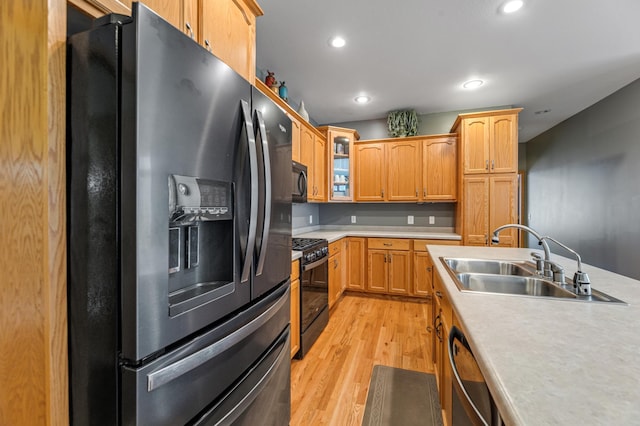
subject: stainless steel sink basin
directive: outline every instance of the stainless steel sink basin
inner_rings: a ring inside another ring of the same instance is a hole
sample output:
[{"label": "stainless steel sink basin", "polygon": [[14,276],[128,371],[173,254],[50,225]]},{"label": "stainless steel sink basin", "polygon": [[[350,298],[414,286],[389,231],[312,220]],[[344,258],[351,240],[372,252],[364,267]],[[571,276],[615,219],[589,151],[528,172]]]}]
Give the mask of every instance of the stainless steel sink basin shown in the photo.
[{"label": "stainless steel sink basin", "polygon": [[504,275],[527,276],[532,276],[535,272],[525,267],[526,263],[523,261],[509,261],[491,260],[477,259],[455,258],[445,258],[444,261],[447,266],[454,271],[461,273],[472,273],[493,274]]},{"label": "stainless steel sink basin", "polygon": [[577,298],[576,294],[557,286],[550,282],[540,278],[509,275],[479,274],[477,273],[457,273],[456,277],[462,286],[462,290],[518,295],[535,296],[541,296],[567,298]]},{"label": "stainless steel sink basin", "polygon": [[524,261],[458,258],[448,258],[440,257],[443,263],[460,291],[463,291],[537,297],[546,297],[587,302],[607,302],[627,304],[620,300],[595,289],[592,289],[592,295],[588,296],[577,295],[573,290],[573,284],[571,280],[567,279],[563,286],[544,277],[535,274],[535,268],[532,263]]}]

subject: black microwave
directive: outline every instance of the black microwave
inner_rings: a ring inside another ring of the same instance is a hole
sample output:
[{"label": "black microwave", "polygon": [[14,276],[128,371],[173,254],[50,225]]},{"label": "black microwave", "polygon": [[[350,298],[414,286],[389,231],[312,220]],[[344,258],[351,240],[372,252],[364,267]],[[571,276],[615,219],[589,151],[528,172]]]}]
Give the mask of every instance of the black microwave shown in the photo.
[{"label": "black microwave", "polygon": [[304,165],[295,161],[292,161],[292,203],[307,203],[307,166]]}]

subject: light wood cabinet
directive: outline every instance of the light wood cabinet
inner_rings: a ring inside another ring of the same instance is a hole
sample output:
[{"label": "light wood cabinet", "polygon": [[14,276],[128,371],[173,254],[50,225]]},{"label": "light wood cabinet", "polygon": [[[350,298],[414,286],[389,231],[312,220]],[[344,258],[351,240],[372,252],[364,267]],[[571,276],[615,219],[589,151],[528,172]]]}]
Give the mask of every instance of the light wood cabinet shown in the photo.
[{"label": "light wood cabinet", "polygon": [[301,133],[302,127],[300,122],[293,116],[289,115],[291,119],[292,124],[291,131],[292,153],[292,160],[298,162],[302,163],[301,158]]},{"label": "light wood cabinet", "polygon": [[444,134],[409,138],[368,141],[355,144],[355,200],[369,202],[373,201],[416,202],[425,201],[434,202],[443,201],[447,202],[456,201],[458,181],[457,168],[457,136],[453,134]]},{"label": "light wood cabinet", "polygon": [[460,136],[462,155],[462,169],[464,174],[505,173],[516,173],[518,164],[518,114],[521,109],[465,114],[460,115],[454,126]]},{"label": "light wood cabinet", "polygon": [[438,201],[457,201],[457,195],[458,178],[457,171],[457,137],[454,135],[445,135],[441,136],[437,136],[426,139],[422,142],[422,188],[421,201],[437,202]]},{"label": "light wood cabinet", "polygon": [[[511,174],[507,174],[499,176],[470,176],[463,179],[464,230],[463,241],[465,245],[484,246],[491,245],[490,239],[492,231],[498,227],[508,223],[516,223],[518,219],[517,208],[518,186],[517,175]],[[507,229],[501,232],[499,246],[518,247],[517,229]]]},{"label": "light wood cabinet", "polygon": [[410,290],[412,257],[411,256],[411,240],[404,239],[369,238],[367,243],[368,245],[368,268],[367,291],[388,294],[397,294],[408,295]]},{"label": "light wood cabinet", "polygon": [[[256,17],[263,15],[263,11],[254,0],[145,0],[144,4],[177,28],[184,32],[202,45],[250,82],[255,80],[255,57]],[[113,12],[127,15],[131,15],[132,0],[68,0],[73,5],[91,16],[96,17]]]},{"label": "light wood cabinet", "polygon": [[354,179],[355,201],[385,201],[385,145],[382,143],[366,143],[355,144],[355,166]]},{"label": "light wood cabinet", "polygon": [[348,261],[347,290],[364,291],[366,283],[366,238],[354,237],[349,237],[347,243]]},{"label": "light wood cabinet", "polygon": [[355,140],[359,139],[359,135],[356,130],[330,126],[325,126],[316,128],[325,136],[327,143],[328,191],[328,201],[349,201],[353,200],[353,186],[352,182],[353,178],[353,145]]},{"label": "light wood cabinet", "polygon": [[293,358],[300,348],[300,282],[299,275],[300,269],[298,260],[292,261],[291,280],[291,287],[290,298],[291,302],[290,309],[290,325],[291,347],[291,358]]},{"label": "light wood cabinet", "polygon": [[462,243],[458,240],[446,240],[424,239],[415,239],[413,242],[413,286],[410,295],[420,297],[432,297],[433,263],[426,246],[429,245],[459,245]]},{"label": "light wood cabinet", "polygon": [[329,290],[328,301],[329,308],[331,309],[341,296],[345,286],[344,281],[346,277],[345,272],[347,268],[345,266],[343,252],[342,248],[343,244],[343,239],[342,239],[329,244],[329,254],[328,267],[329,271],[328,276],[328,286]]},{"label": "light wood cabinet", "polygon": [[300,155],[301,163],[307,166],[308,188],[308,201],[316,201],[321,202],[326,200],[327,175],[326,156],[326,139],[309,126],[302,126],[300,136]]}]

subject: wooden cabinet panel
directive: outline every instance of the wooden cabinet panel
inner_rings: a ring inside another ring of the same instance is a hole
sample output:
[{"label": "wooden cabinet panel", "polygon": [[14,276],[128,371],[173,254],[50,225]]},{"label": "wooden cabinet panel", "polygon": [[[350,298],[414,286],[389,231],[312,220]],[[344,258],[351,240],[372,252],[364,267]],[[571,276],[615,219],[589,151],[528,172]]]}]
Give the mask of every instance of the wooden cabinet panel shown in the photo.
[{"label": "wooden cabinet panel", "polygon": [[411,250],[411,239],[383,238],[368,238],[368,248],[370,249],[397,250]]},{"label": "wooden cabinet panel", "polygon": [[353,171],[354,155],[353,144],[359,137],[356,130],[330,126],[324,126],[316,128],[325,136],[327,143],[327,149],[326,154],[327,158],[328,180],[327,196],[329,201],[349,201],[353,200]]},{"label": "wooden cabinet panel", "polygon": [[464,231],[464,244],[468,245],[483,246],[487,245],[488,238],[489,216],[489,181],[487,177],[464,177],[463,188],[464,221],[463,225]]},{"label": "wooden cabinet panel", "polygon": [[457,137],[441,137],[443,138],[426,139],[422,145],[422,190],[421,199],[424,201],[455,201],[457,198]]},{"label": "wooden cabinet panel", "polygon": [[389,201],[417,201],[421,184],[420,145],[418,141],[402,141],[398,142],[387,143],[386,148],[387,192],[386,199]]},{"label": "wooden cabinet panel", "polygon": [[478,117],[474,118],[465,119],[462,125],[463,161],[464,174],[489,173],[489,159],[490,155],[489,148],[489,117]]},{"label": "wooden cabinet panel", "polygon": [[291,349],[291,358],[293,358],[300,348],[300,279],[294,279],[291,284],[291,288],[290,323]]},{"label": "wooden cabinet panel", "polygon": [[385,186],[385,165],[384,144],[380,143],[360,143],[355,145],[355,166],[354,181],[355,197],[356,201],[383,201],[385,198],[384,190]]},{"label": "wooden cabinet panel", "polygon": [[307,163],[304,163],[301,159],[301,125],[299,121],[294,118],[290,116],[292,123],[292,133],[291,137],[292,143],[292,160],[307,165]]},{"label": "wooden cabinet panel", "polygon": [[414,251],[413,258],[413,288],[411,292],[412,295],[423,297],[427,297],[431,295],[432,285],[432,275],[433,265],[429,253],[425,251]]},{"label": "wooden cabinet panel", "polygon": [[312,200],[319,201],[327,201],[327,187],[328,181],[327,177],[326,152],[326,146],[327,144],[326,139],[318,135],[314,135],[314,150],[312,183],[315,190],[315,195],[311,197]]},{"label": "wooden cabinet panel", "polygon": [[347,250],[348,252],[348,277],[347,288],[351,290],[364,291],[365,289],[367,279],[366,272],[366,239],[358,237],[349,237]]},{"label": "wooden cabinet panel", "polygon": [[255,30],[256,16],[261,16],[263,13],[259,6],[253,0],[200,0],[201,30],[201,43],[213,53],[246,79],[253,84],[255,77]]},{"label": "wooden cabinet panel", "polygon": [[[302,125],[300,133],[300,163],[305,165],[309,168],[313,169],[314,143],[314,133],[306,126]],[[311,175],[313,172],[313,170],[308,170],[308,174]],[[309,185],[309,195],[311,195],[311,185]]]},{"label": "wooden cabinet panel", "polygon": [[331,309],[340,296],[341,289],[340,276],[341,263],[339,253],[329,257],[328,262],[328,304],[330,309]]},{"label": "wooden cabinet panel", "polygon": [[388,266],[388,254],[387,250],[369,249],[368,252],[368,273],[367,288],[368,292],[387,293]]},{"label": "wooden cabinet panel", "polygon": [[[489,181],[490,187],[490,191],[489,227],[488,232],[491,233],[498,227],[510,223],[517,223],[518,219],[517,207],[518,205],[518,177],[514,174],[508,174],[499,176],[492,176]],[[519,243],[518,238],[518,233],[516,229],[510,228],[500,232],[500,239],[499,246],[510,247],[518,247]]]},{"label": "wooden cabinet panel", "polygon": [[491,173],[516,173],[518,162],[518,145],[517,114],[508,114],[504,115],[490,116],[490,148],[491,158],[490,169]]},{"label": "wooden cabinet panel", "polygon": [[392,294],[397,294],[408,295],[411,285],[411,271],[412,259],[410,251],[402,251],[390,250],[388,253],[388,292]]}]

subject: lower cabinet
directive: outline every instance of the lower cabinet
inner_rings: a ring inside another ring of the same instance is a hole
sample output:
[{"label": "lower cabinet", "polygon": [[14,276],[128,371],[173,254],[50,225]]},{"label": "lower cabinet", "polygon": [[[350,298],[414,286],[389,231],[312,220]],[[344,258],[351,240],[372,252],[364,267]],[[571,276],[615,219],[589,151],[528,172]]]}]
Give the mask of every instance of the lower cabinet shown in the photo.
[{"label": "lower cabinet", "polygon": [[357,291],[365,291],[365,287],[367,279],[366,274],[366,238],[356,237],[349,237],[347,243],[348,260],[347,265],[347,289]]},{"label": "lower cabinet", "polygon": [[368,238],[368,274],[367,291],[372,292],[390,294],[409,295],[409,291],[411,286],[411,240],[403,239]]},{"label": "lower cabinet", "polygon": [[434,320],[433,326],[436,332],[432,334],[433,346],[434,369],[436,376],[443,416],[443,422],[445,426],[451,426],[452,422],[451,414],[452,412],[452,371],[449,362],[449,358],[447,338],[453,321],[453,311],[439,275],[436,273],[433,277],[433,302],[432,309]]},{"label": "lower cabinet", "polygon": [[331,309],[342,294],[344,287],[345,270],[346,270],[343,259],[343,252],[342,247],[344,238],[340,240],[336,241],[329,244],[328,275],[328,286],[329,290],[328,301],[329,309]]},{"label": "lower cabinet", "polygon": [[290,309],[290,325],[291,347],[291,358],[293,358],[300,348],[300,279],[299,275],[300,271],[299,260],[292,261],[291,278],[291,293],[290,298],[291,302]]}]

